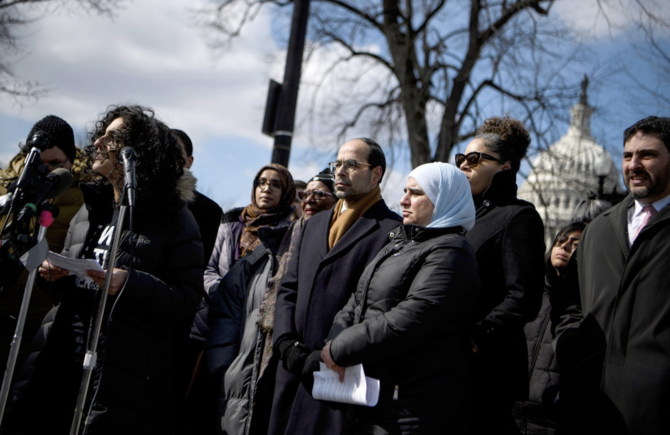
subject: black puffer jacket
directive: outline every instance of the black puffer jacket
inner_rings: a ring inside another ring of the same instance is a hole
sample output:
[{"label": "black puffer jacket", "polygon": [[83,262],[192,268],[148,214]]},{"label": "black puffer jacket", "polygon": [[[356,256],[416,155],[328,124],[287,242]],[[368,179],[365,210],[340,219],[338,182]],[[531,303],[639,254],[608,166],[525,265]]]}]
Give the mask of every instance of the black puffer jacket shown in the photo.
[{"label": "black puffer jacket", "polygon": [[[116,262],[116,268],[131,268],[125,286],[118,296],[109,300],[100,346],[98,368],[94,374],[86,412],[87,433],[143,433],[171,433],[174,402],[172,370],[174,325],[190,325],[203,290],[202,247],[196,225],[190,212],[183,206],[172,219],[152,228],[136,225],[131,243],[127,229],[123,233]],[[63,298],[44,348],[36,359],[35,372],[26,392],[25,399],[33,411],[38,409],[42,418],[27,422],[28,433],[66,432],[72,417],[72,411],[81,378],[81,360],[84,350],[84,340],[90,312],[98,305],[93,291],[76,288],[73,277],[66,277],[54,284],[63,290]],[[112,218],[112,193],[108,186],[82,186],[86,204],[71,222],[64,252],[68,257],[77,257],[86,240],[99,238],[100,233]]]},{"label": "black puffer jacket", "polygon": [[550,296],[552,289],[552,285],[557,276],[555,270],[551,268],[545,280],[545,287],[541,307],[537,318],[532,322],[527,324],[524,329],[527,341],[528,349],[529,376],[530,380],[528,401],[516,403],[513,413],[522,435],[552,435],[556,430],[557,407],[556,402],[558,398],[560,371],[552,346],[550,310],[551,312]]},{"label": "black puffer jacket", "polygon": [[342,311],[337,314],[330,333],[332,358],[340,367],[363,363],[366,375],[381,380],[380,408],[392,404],[394,392],[397,399],[413,401],[429,398],[446,413],[458,418],[459,412],[467,412],[467,368],[461,346],[461,333],[465,328],[477,295],[479,284],[477,265],[473,250],[463,235],[461,227],[440,229],[405,225],[390,233],[391,241],[367,266],[359,281],[356,291]]}]

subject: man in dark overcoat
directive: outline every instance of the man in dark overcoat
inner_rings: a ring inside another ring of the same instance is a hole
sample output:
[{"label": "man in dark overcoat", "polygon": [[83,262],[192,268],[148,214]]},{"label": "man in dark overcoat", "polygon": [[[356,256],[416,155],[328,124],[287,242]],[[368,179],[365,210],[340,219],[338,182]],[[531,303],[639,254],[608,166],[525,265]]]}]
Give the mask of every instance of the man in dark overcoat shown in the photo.
[{"label": "man in dark overcoat", "polygon": [[552,291],[552,317],[556,324],[555,349],[561,372],[558,431],[565,434],[655,434],[670,433],[670,418],[666,415],[670,405],[670,259],[670,125],[670,118],[649,117],[638,122],[624,132],[623,174],[629,195],[623,202],[602,214],[586,227],[577,250],[570,263],[562,291]]},{"label": "man in dark overcoat", "polygon": [[331,211],[318,214],[305,222],[302,235],[277,294],[274,327],[274,353],[280,357],[281,363],[278,368],[269,434],[340,434],[345,414],[344,407],[317,401],[311,397],[312,372],[320,359],[319,355],[336,314],[346,303],[352,294],[365,267],[389,240],[388,234],[401,223],[401,217],[389,210],[381,196],[379,184],[385,171],[385,157],[379,145],[370,139],[355,139],[343,144],[338,153],[337,161],[330,164],[335,177],[335,194],[340,199]]}]

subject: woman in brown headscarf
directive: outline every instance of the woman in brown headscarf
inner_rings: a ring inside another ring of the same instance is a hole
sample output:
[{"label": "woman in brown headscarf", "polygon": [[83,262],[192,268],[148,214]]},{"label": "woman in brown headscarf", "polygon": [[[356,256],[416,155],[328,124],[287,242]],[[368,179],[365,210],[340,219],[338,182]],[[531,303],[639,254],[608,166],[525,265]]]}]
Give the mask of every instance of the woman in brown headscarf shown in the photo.
[{"label": "woman in brown headscarf", "polygon": [[[252,192],[252,202],[241,211],[238,221],[243,223],[244,227],[240,236],[238,250],[240,254],[232,258],[231,266],[238,258],[246,255],[253,251],[260,242],[258,238],[258,228],[266,226],[272,227],[279,226],[289,218],[293,209],[292,205],[296,196],[296,192],[292,176],[286,168],[278,164],[271,164],[263,166],[254,179],[254,188]],[[220,233],[217,237],[216,246],[219,246]],[[224,220],[231,213],[229,212],[224,216]],[[210,260],[208,271],[212,265]]]},{"label": "woman in brown headscarf", "polygon": [[[258,237],[258,230],[263,227],[275,227],[288,226],[294,207],[293,203],[296,197],[296,191],[292,175],[284,166],[277,164],[269,164],[261,168],[255,176],[251,196],[251,203],[245,207],[235,208],[224,213],[218,232],[214,248],[204,275],[204,282],[208,297],[202,300],[191,329],[189,354],[194,361],[200,355],[209,332],[207,321],[209,306],[209,297],[219,286],[220,282],[237,260],[251,253],[261,243]],[[199,370],[190,389],[187,408],[198,415],[190,419],[189,424],[201,421],[210,432],[215,416],[216,398],[218,394],[218,385],[212,385],[204,376],[205,370]]]}]

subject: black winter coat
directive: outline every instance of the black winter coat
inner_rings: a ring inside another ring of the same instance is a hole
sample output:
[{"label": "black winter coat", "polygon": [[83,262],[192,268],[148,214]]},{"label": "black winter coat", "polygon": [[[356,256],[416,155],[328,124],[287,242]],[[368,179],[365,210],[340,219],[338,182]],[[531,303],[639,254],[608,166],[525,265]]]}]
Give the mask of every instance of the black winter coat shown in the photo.
[{"label": "black winter coat", "polygon": [[565,434],[670,434],[670,420],[667,415],[670,404],[670,303],[668,279],[670,275],[670,205],[660,209],[630,246],[628,238],[627,215],[634,202],[630,196],[621,203],[599,215],[584,231],[579,245],[559,283],[565,287],[559,292],[552,292],[552,319],[556,327],[555,349],[561,368],[561,392],[558,431]]},{"label": "black winter coat", "polygon": [[556,429],[557,409],[557,402],[559,390],[560,369],[552,345],[552,337],[551,333],[552,325],[550,314],[551,309],[550,298],[553,283],[557,277],[556,273],[552,266],[546,279],[541,308],[536,319],[524,327],[528,349],[529,394],[527,401],[517,402],[513,413],[522,435],[553,435]]},{"label": "black winter coat", "polygon": [[516,197],[516,174],[512,171],[502,171],[495,174],[490,187],[479,197],[474,197],[477,210],[475,226],[466,235],[474,250],[478,261],[481,284],[481,289],[470,323],[470,337],[472,342],[464,345],[471,349],[473,343],[478,349],[478,353],[468,352],[474,399],[473,420],[485,420],[488,411],[477,401],[484,400],[489,403],[506,403],[508,407],[505,413],[509,413],[516,400],[526,400],[528,389],[527,362],[527,349],[523,328],[526,323],[536,318],[541,303],[544,274],[544,230],[542,220],[533,205]]},{"label": "black winter coat", "polygon": [[[276,344],[283,340],[297,340],[313,351],[322,349],[336,314],[347,302],[352,294],[365,267],[389,240],[388,233],[399,225],[401,218],[389,209],[381,199],[362,215],[329,252],[328,245],[328,236],[333,210],[317,214],[305,222],[303,232],[277,294],[274,329],[275,354],[280,354]],[[277,376],[269,434],[340,434],[345,414],[315,400],[301,383],[301,375],[289,372],[280,365],[277,370]]]},{"label": "black winter coat", "polygon": [[206,268],[208,262],[213,250],[217,234],[223,213],[221,207],[214,201],[198,191],[194,191],[194,200],[187,203],[188,208],[191,212],[200,230],[201,240],[203,244],[204,257],[203,268]]},{"label": "black winter coat", "polygon": [[[126,229],[122,235],[115,267],[131,269],[124,287],[117,297],[108,301],[102,341],[98,347],[99,359],[88,396],[89,402],[85,410],[87,433],[162,434],[172,432],[174,405],[172,372],[174,325],[188,325],[194,316],[197,303],[203,294],[202,246],[194,219],[184,204],[172,220],[151,228],[135,226],[132,242]],[[29,432],[38,433],[68,433],[82,372],[81,367],[88,313],[97,306],[96,292],[75,287],[73,276],[56,281],[65,293],[43,350],[36,359],[35,372],[25,396],[41,417],[28,422]],[[72,221],[63,254],[73,258],[77,257],[85,239],[96,238],[112,218],[112,198],[109,186],[81,186],[86,203]]]},{"label": "black winter coat", "polygon": [[[450,428],[450,434],[464,431],[469,404],[468,370],[461,344],[461,333],[465,328],[475,302],[479,286],[477,263],[473,250],[465,238],[461,227],[440,229],[408,225],[399,227],[391,233],[392,240],[367,266],[349,303],[336,316],[329,338],[333,340],[330,349],[335,364],[346,367],[362,363],[367,376],[381,380],[380,401],[373,413],[399,402],[411,412],[432,413],[428,418],[442,422],[438,426]],[[428,399],[432,405],[429,409],[413,409],[412,403],[419,404]]]}]

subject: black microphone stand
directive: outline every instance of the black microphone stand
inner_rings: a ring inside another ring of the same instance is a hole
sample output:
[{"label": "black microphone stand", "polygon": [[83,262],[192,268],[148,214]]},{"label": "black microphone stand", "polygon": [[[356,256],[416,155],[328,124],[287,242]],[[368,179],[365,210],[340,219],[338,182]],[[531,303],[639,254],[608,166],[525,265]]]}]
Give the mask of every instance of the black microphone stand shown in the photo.
[{"label": "black microphone stand", "polygon": [[[113,242],[109,257],[108,265],[103,288],[101,291],[98,309],[94,327],[88,344],[83,364],[83,374],[70,432],[70,435],[78,435],[85,406],[92,373],[97,363],[97,349],[104,316],[107,299],[117,255],[119,243],[121,237],[123,224],[128,206],[121,204],[116,225],[114,231]],[[130,190],[128,186],[124,186],[124,191],[128,191],[130,196]],[[127,197],[124,194],[122,198]]]}]

